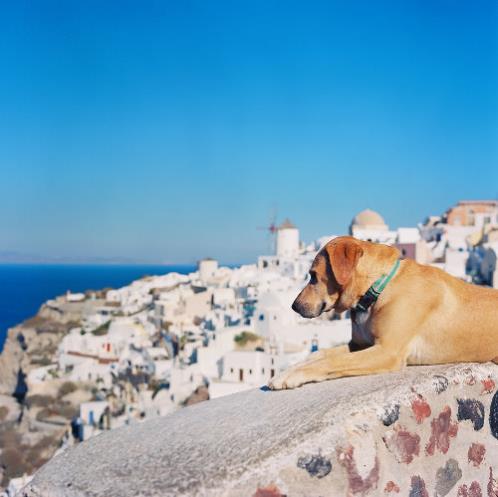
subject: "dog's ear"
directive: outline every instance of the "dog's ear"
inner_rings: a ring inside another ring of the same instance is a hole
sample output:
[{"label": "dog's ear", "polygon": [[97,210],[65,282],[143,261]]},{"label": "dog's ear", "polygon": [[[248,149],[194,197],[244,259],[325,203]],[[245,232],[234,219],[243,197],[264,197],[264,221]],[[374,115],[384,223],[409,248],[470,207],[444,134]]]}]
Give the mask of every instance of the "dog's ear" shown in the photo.
[{"label": "dog's ear", "polygon": [[359,243],[352,240],[341,240],[334,243],[330,243],[326,246],[326,250],[332,271],[336,280],[339,285],[343,286],[349,282],[360,258],[363,254],[363,250]]}]

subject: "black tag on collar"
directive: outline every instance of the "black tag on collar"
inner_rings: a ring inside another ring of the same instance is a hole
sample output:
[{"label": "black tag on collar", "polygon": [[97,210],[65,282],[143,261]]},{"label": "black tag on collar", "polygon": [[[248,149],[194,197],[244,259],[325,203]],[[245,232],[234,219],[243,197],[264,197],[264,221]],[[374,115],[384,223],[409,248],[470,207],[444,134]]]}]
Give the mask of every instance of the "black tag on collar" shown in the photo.
[{"label": "black tag on collar", "polygon": [[357,312],[367,312],[370,307],[378,300],[379,294],[373,288],[369,288],[369,290],[362,296],[357,304],[353,309]]}]

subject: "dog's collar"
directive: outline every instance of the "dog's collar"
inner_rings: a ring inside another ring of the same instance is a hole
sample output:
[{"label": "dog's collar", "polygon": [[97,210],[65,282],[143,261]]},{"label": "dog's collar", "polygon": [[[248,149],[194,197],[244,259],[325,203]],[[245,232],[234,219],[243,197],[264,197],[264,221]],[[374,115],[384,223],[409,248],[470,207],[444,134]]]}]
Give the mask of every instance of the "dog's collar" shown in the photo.
[{"label": "dog's collar", "polygon": [[377,300],[382,292],[398,270],[400,263],[400,259],[398,259],[393,266],[390,272],[386,276],[385,274],[376,280],[373,284],[361,298],[353,310],[357,312],[366,312]]}]

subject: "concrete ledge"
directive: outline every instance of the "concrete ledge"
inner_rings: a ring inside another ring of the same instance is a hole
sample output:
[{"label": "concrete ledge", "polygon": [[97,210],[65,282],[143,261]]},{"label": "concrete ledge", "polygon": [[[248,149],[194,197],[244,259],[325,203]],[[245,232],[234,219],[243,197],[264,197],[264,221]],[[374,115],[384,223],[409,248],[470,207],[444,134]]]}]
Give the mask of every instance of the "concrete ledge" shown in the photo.
[{"label": "concrete ledge", "polygon": [[24,497],[80,497],[193,496],[268,497],[384,495],[437,496],[451,495],[465,497],[498,495],[498,366],[491,364],[464,364],[433,367],[411,367],[399,373],[336,380],[288,391],[276,392],[254,390],[195,405],[166,417],[104,433],[56,457],[39,470],[30,484],[20,493]]}]

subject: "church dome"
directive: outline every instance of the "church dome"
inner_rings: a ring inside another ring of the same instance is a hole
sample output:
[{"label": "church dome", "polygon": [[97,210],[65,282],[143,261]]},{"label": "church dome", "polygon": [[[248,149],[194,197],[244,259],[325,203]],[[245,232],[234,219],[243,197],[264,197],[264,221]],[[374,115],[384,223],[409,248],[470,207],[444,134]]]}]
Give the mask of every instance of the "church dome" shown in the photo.
[{"label": "church dome", "polygon": [[365,229],[388,229],[387,225],[381,215],[375,211],[368,209],[366,209],[357,214],[352,221],[351,226],[352,228]]}]

